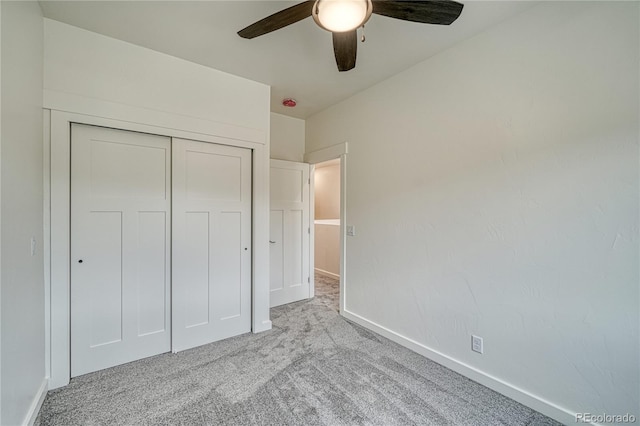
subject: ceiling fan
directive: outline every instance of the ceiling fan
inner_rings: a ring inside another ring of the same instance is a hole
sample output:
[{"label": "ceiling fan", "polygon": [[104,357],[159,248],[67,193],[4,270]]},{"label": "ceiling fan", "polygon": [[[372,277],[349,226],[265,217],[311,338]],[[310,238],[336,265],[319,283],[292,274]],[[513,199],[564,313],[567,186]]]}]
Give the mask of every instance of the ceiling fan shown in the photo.
[{"label": "ceiling fan", "polygon": [[334,54],[339,71],[347,71],[353,69],[356,63],[357,41],[357,28],[362,27],[370,18],[372,13],[403,20],[421,23],[444,25],[449,25],[459,17],[464,5],[452,0],[311,0],[303,2],[282,10],[252,24],[238,32],[239,36],[250,39],[266,34],[297,22],[311,16],[320,27],[332,33],[333,39]]}]

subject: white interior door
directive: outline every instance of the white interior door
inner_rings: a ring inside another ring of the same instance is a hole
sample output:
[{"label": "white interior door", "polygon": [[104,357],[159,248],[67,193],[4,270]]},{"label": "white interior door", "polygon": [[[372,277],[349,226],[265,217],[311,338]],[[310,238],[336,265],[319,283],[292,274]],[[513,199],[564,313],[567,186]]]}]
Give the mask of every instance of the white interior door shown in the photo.
[{"label": "white interior door", "polygon": [[170,138],[75,124],[72,126],[71,195],[71,375],[76,376],[164,352],[170,351],[170,158]]},{"label": "white interior door", "polygon": [[309,266],[310,234],[309,164],[277,160],[271,160],[270,189],[270,307],[310,298],[310,270]]},{"label": "white interior door", "polygon": [[173,139],[173,308],[173,351],[179,351],[251,331],[251,323],[251,151],[247,149],[178,139]]}]

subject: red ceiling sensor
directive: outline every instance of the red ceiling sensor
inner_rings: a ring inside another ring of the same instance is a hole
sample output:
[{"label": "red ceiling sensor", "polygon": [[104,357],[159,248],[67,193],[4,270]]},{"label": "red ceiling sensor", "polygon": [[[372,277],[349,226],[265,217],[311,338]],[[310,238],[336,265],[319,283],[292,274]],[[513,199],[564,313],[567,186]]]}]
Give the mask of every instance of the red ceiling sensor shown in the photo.
[{"label": "red ceiling sensor", "polygon": [[297,104],[297,103],[294,99],[290,98],[286,98],[282,100],[282,105],[286,107],[290,107],[292,108],[296,106]]}]

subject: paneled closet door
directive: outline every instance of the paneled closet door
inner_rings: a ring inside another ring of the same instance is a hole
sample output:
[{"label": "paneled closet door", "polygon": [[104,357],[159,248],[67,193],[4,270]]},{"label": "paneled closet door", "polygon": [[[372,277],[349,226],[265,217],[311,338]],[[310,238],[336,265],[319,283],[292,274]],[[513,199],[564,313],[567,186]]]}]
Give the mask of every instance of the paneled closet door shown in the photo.
[{"label": "paneled closet door", "polygon": [[76,376],[165,352],[170,351],[170,218],[171,206],[170,183],[170,139],[153,135],[73,124],[71,133],[71,375]]},{"label": "paneled closet door", "polygon": [[178,139],[173,140],[173,351],[179,351],[251,331],[251,177],[251,150],[242,148]]}]

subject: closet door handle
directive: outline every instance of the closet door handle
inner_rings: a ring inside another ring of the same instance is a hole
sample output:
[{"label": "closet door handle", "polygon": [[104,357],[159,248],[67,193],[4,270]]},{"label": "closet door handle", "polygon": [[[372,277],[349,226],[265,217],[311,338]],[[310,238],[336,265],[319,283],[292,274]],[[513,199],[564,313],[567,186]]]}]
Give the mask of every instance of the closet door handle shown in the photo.
[{"label": "closet door handle", "polygon": [[277,242],[270,240],[269,243],[274,244]]}]

